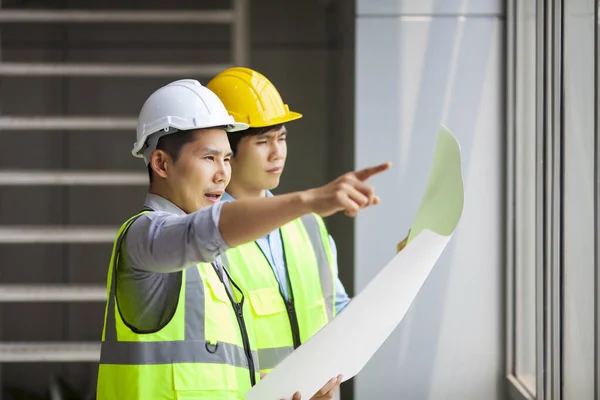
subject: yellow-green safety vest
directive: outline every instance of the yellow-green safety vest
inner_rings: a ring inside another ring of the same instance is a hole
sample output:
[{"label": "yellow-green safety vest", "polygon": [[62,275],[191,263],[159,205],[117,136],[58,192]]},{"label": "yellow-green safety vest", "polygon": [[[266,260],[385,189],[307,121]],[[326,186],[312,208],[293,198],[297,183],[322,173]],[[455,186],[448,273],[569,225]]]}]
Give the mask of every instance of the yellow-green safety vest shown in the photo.
[{"label": "yellow-green safety vest", "polygon": [[153,333],[135,333],[122,319],[115,296],[116,272],[120,247],[126,231],[136,218],[145,211],[126,221],[119,231],[114,243],[107,279],[107,296],[97,387],[97,400],[205,400],[244,400],[244,395],[260,378],[253,330],[250,325],[251,317],[248,305],[235,282],[230,281],[237,291],[229,291],[211,263],[202,263],[179,272],[182,276],[178,304],[172,317],[166,325]]},{"label": "yellow-green safety vest", "polygon": [[261,372],[267,373],[296,348],[316,333],[335,316],[335,278],[328,232],[322,219],[314,214],[308,214],[281,227],[280,231],[284,249],[284,255],[289,285],[289,300],[285,300],[270,263],[256,242],[248,243],[228,250],[222,257],[223,263],[235,281],[239,284],[250,304]]}]

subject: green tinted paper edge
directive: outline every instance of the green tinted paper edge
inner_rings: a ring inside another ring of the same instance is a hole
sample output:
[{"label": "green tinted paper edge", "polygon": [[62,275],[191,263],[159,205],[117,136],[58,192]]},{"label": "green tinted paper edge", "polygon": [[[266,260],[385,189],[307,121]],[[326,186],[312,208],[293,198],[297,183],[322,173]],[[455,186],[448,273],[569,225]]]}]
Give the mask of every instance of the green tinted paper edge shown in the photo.
[{"label": "green tinted paper edge", "polygon": [[417,212],[408,238],[409,242],[425,229],[430,230],[441,235],[450,236],[456,228],[462,214],[464,203],[464,191],[462,171],[462,164],[460,146],[453,134],[445,127],[441,126],[439,132],[429,179],[426,190]]}]

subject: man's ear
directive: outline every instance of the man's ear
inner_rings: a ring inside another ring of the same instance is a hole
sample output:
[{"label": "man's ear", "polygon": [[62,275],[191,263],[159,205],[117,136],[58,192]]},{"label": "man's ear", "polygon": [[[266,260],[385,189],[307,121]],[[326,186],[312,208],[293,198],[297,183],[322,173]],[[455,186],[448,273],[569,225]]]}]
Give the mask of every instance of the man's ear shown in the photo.
[{"label": "man's ear", "polygon": [[150,158],[150,162],[149,164],[156,175],[164,179],[167,175],[167,165],[170,160],[170,156],[166,152],[162,150],[154,150],[151,154]]}]

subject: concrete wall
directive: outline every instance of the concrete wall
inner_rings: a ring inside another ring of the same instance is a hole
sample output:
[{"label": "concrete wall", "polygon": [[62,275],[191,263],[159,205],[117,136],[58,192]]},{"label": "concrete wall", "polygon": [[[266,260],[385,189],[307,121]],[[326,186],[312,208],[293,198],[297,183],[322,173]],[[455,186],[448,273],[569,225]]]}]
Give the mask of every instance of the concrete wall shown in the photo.
[{"label": "concrete wall", "polygon": [[[456,135],[462,147],[465,188],[465,210],[457,232],[400,326],[355,380],[355,399],[504,399],[502,284],[503,280],[502,221],[503,177],[503,10],[501,1],[427,1],[357,0],[355,158],[357,168],[390,159],[394,164],[392,170],[373,180],[382,198],[381,205],[360,215],[355,226],[355,289],[359,292],[394,255],[396,243],[405,237],[424,191],[430,168],[438,128],[442,122]],[[394,293],[390,293],[389,302],[381,307],[394,307]]]}]

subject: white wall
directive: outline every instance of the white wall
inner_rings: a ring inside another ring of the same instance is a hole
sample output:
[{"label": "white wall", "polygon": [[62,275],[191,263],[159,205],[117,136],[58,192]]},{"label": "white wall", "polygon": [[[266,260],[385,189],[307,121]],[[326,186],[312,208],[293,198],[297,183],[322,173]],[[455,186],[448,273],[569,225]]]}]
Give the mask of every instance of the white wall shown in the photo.
[{"label": "white wall", "polygon": [[[358,292],[394,255],[396,243],[406,235],[425,188],[439,125],[443,123],[454,132],[462,146],[465,187],[465,210],[457,232],[400,326],[356,379],[356,399],[504,399],[503,338],[503,259],[502,244],[503,220],[503,33],[502,2],[498,0],[477,1],[357,0],[355,161],[358,168],[386,160],[394,162],[392,170],[373,180],[383,201],[381,205],[360,215],[355,226],[355,288]],[[389,302],[381,307],[394,307],[394,293],[390,293]]]},{"label": "white wall", "polygon": [[591,0],[569,0],[564,3],[564,91],[564,147],[563,242],[563,280],[563,335],[562,339],[563,353],[563,395],[565,399],[593,399],[596,375],[594,369],[595,322],[595,274],[598,267],[595,263],[594,255],[595,245],[594,224],[596,216],[594,212],[595,172],[594,150],[596,133],[594,128],[595,108],[599,105],[594,100],[594,30],[598,29],[594,14],[595,2]]}]

